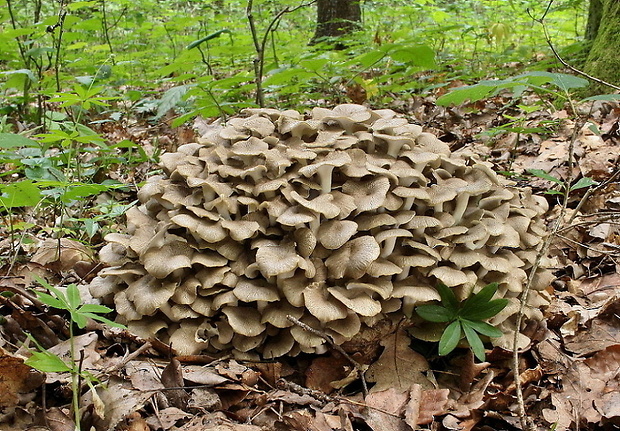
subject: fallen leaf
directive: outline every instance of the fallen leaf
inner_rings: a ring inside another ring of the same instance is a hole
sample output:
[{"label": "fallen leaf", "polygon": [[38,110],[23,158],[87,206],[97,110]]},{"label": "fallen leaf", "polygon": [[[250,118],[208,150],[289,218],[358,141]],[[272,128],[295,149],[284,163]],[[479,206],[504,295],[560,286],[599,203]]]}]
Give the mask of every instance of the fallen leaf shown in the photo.
[{"label": "fallen leaf", "polygon": [[45,375],[29,366],[24,363],[23,359],[11,356],[0,347],[0,409],[17,406],[23,400],[24,396],[32,392],[43,384],[45,380]]},{"label": "fallen leaf", "polygon": [[408,431],[408,427],[403,418],[404,412],[409,398],[408,393],[395,388],[391,388],[386,390],[372,392],[365,398],[365,402],[368,407],[368,411],[365,418],[367,425],[371,427],[374,431]]},{"label": "fallen leaf", "polygon": [[414,384],[419,384],[423,388],[433,388],[432,384],[429,380],[423,373],[430,371],[426,360],[422,355],[412,350],[409,346],[411,341],[404,328],[399,328],[396,332],[388,337],[381,343],[385,348],[379,359],[370,366],[365,376],[368,382],[377,382],[370,392],[379,392],[392,388],[404,392],[408,391]]},{"label": "fallen leaf", "polygon": [[419,425],[424,425],[429,424],[434,421],[434,417],[438,415],[442,415],[447,413],[446,407],[448,403],[449,389],[432,389],[422,390],[420,385],[414,385],[409,394],[410,398],[405,409],[405,422],[413,429],[417,429]]}]

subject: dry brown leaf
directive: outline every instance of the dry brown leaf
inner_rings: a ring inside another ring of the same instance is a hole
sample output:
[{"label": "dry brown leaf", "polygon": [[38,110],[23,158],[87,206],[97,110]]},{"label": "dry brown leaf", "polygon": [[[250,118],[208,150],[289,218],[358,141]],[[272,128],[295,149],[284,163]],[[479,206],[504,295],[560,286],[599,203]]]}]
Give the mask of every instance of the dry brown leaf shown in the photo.
[{"label": "dry brown leaf", "polygon": [[371,382],[376,382],[376,384],[371,390],[371,392],[379,392],[392,388],[404,392],[408,391],[415,383],[421,385],[423,389],[432,388],[432,384],[423,373],[430,372],[428,364],[424,357],[409,347],[411,341],[404,328],[399,328],[396,332],[388,337],[381,343],[385,348],[378,360],[370,366],[366,374],[366,379]]},{"label": "dry brown leaf", "polygon": [[190,414],[179,409],[174,407],[169,407],[159,411],[156,416],[151,416],[146,419],[146,423],[153,429],[160,429],[167,430],[171,428],[180,420],[190,417]]},{"label": "dry brown leaf", "polygon": [[184,387],[183,372],[180,362],[176,359],[172,358],[169,363],[164,369],[161,376],[161,380],[164,387],[170,389],[164,392],[165,396],[172,405],[173,406],[182,409],[187,407],[189,396],[184,389],[171,389],[174,388],[180,388]]},{"label": "dry brown leaf", "polygon": [[[124,382],[116,378],[111,378],[106,387],[98,387],[97,392],[105,409],[104,415],[100,420],[100,424],[102,429],[112,430],[126,417],[142,408],[153,394],[153,391],[142,391],[131,388]],[[92,396],[88,393],[83,398],[82,405],[89,405],[88,399]]]},{"label": "dry brown leaf", "polygon": [[448,403],[449,389],[434,389],[422,390],[420,385],[414,385],[411,389],[410,394],[410,398],[405,410],[405,422],[413,429],[417,429],[417,425],[424,425],[433,422],[434,416],[446,414],[447,412],[446,407]]},{"label": "dry brown leaf", "polygon": [[573,422],[580,426],[599,423],[603,417],[608,419],[618,417],[619,411],[617,404],[617,395],[620,391],[620,380],[617,375],[620,368],[620,345],[614,345],[581,362],[576,363],[569,371],[564,378],[563,391],[552,394],[552,402],[555,410],[547,409],[543,410],[543,417],[550,423],[557,423],[566,429]]},{"label": "dry brown leaf", "polygon": [[94,268],[95,262],[92,251],[87,247],[76,241],[65,238],[59,239],[48,239],[43,242],[30,261],[36,263],[55,271],[66,271],[84,266]]},{"label": "dry brown leaf", "polygon": [[368,407],[368,411],[365,419],[367,424],[375,431],[409,431],[406,423],[402,418],[409,398],[408,393],[395,388],[391,388],[383,391],[376,391],[366,396],[365,402]]},{"label": "dry brown leaf", "polygon": [[315,358],[306,370],[306,387],[324,392],[326,395],[334,391],[334,386],[330,383],[347,377],[347,366],[350,366],[350,362],[340,354],[335,354],[328,357],[321,357]]},{"label": "dry brown leaf", "polygon": [[[45,375],[25,364],[22,359],[10,355],[0,347],[0,409],[16,406],[22,402],[27,395],[32,392],[43,384],[45,380]],[[31,396],[34,397],[34,392]]]}]

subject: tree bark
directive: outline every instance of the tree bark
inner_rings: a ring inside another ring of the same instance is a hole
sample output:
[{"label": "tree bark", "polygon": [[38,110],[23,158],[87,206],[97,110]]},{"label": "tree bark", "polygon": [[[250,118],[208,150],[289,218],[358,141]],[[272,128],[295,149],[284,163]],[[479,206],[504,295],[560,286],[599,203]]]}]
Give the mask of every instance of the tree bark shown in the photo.
[{"label": "tree bark", "polygon": [[314,44],[328,38],[337,38],[351,33],[361,28],[361,11],[360,0],[318,0],[317,5],[317,24],[315,34],[310,43]]},{"label": "tree bark", "polygon": [[[585,36],[593,41],[587,57],[584,68],[585,72],[597,78],[615,85],[620,85],[620,57],[618,53],[620,49],[620,0],[590,0],[588,28]],[[611,92],[610,88],[599,85],[592,85],[590,90],[592,93]]]},{"label": "tree bark", "polygon": [[599,29],[603,10],[603,6],[600,0],[590,0],[589,7],[588,19],[586,27],[585,39],[591,41],[595,39]]}]

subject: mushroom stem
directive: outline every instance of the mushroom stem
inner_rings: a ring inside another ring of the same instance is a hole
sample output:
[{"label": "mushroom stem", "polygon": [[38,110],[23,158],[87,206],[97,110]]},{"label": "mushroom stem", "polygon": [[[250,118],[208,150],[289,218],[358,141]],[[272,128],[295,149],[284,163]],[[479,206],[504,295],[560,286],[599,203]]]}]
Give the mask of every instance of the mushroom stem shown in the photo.
[{"label": "mushroom stem", "polygon": [[412,207],[415,200],[415,198],[413,197],[407,197],[404,202],[403,205],[402,209],[406,211],[411,210]]},{"label": "mushroom stem", "polygon": [[379,257],[386,258],[388,257],[393,253],[396,242],[397,237],[395,235],[394,237],[386,238],[383,244],[383,248]]},{"label": "mushroom stem", "polygon": [[410,268],[412,266],[408,265],[404,265],[402,268],[402,272],[396,274],[395,279],[397,281],[403,280],[409,276]]},{"label": "mushroom stem", "polygon": [[315,216],[315,218],[311,221],[309,223],[309,227],[313,234],[316,236],[318,232],[320,225],[320,214],[316,213]]},{"label": "mushroom stem", "polygon": [[462,218],[463,215],[468,206],[469,200],[469,193],[461,193],[457,198],[455,209],[453,215],[456,224],[458,224]]},{"label": "mushroom stem", "polygon": [[332,187],[332,172],[334,168],[334,165],[324,164],[326,165],[319,166],[317,170],[319,177],[321,185],[321,190],[322,194],[326,194],[330,192]]}]

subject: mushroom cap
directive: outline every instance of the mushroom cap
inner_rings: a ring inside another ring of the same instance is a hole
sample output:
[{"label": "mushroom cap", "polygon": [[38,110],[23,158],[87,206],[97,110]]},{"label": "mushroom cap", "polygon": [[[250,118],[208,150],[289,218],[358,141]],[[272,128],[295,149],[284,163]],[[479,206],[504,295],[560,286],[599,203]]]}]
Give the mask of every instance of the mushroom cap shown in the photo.
[{"label": "mushroom cap", "polygon": [[365,272],[369,265],[379,257],[380,251],[380,247],[375,238],[371,236],[365,235],[349,241],[343,246],[334,252],[326,259],[325,264],[328,270],[330,277],[337,279],[342,278],[346,275],[352,278],[360,278]]},{"label": "mushroom cap", "polygon": [[358,214],[363,212],[375,210],[381,207],[387,198],[387,193],[390,187],[390,183],[387,177],[379,177],[364,181],[354,181],[350,180],[344,183],[342,187],[342,192],[353,197],[356,207],[356,213]]},{"label": "mushroom cap", "polygon": [[349,220],[330,220],[320,225],[318,232],[318,240],[323,247],[330,250],[334,250],[343,246],[358,230],[358,225],[356,222]]},{"label": "mushroom cap", "polygon": [[292,243],[288,244],[274,244],[266,244],[258,248],[256,252],[256,259],[260,272],[266,277],[270,277],[290,272],[296,269],[299,265],[300,258],[295,249],[295,247]]},{"label": "mushroom cap", "polygon": [[347,307],[341,303],[333,300],[328,293],[329,289],[327,289],[319,283],[311,283],[303,292],[305,306],[312,315],[322,322],[328,322],[333,320],[344,319],[347,315]]}]

